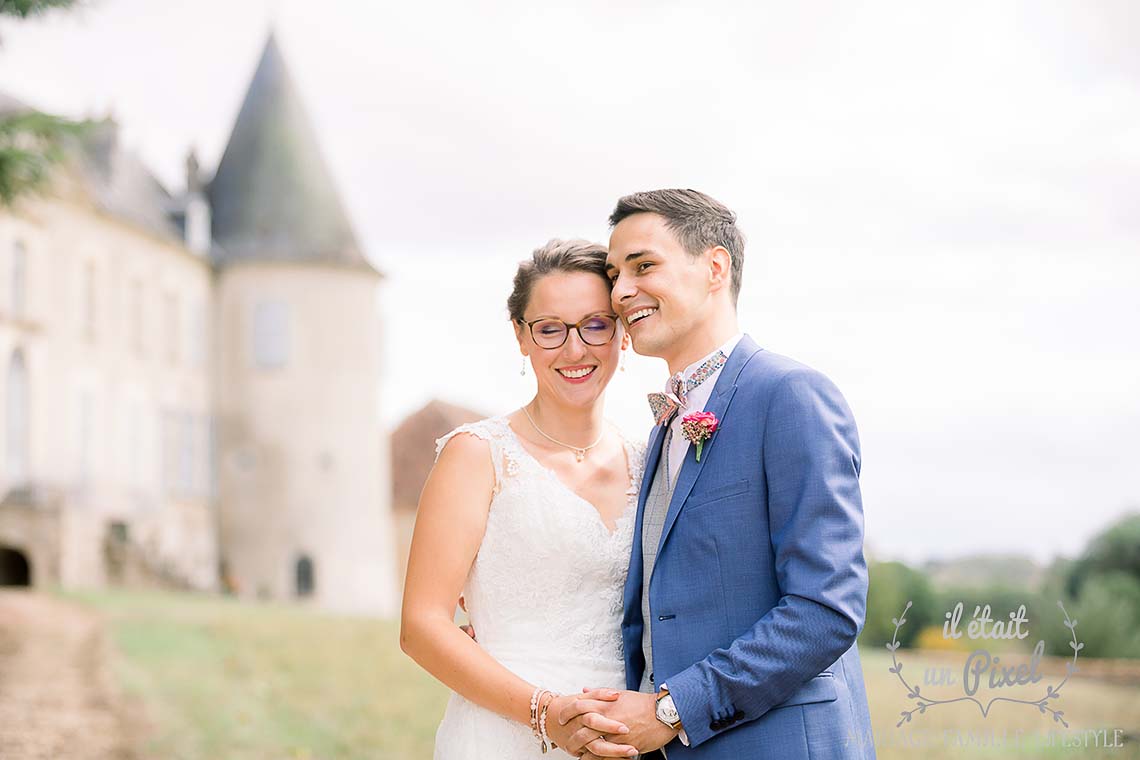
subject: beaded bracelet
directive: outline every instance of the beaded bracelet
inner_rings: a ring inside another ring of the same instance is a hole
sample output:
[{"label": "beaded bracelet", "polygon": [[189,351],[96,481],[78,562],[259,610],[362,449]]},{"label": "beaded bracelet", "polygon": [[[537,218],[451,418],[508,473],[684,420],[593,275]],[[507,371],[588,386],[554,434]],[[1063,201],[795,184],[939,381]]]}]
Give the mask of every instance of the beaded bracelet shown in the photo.
[{"label": "beaded bracelet", "polygon": [[553,699],[557,695],[551,692],[551,699],[541,706],[539,722],[540,736],[540,745],[544,755],[548,750],[548,746],[553,749],[558,747],[549,737],[546,729],[548,708]]},{"label": "beaded bracelet", "polygon": [[535,738],[539,741],[544,753],[546,752],[546,744],[548,740],[543,736],[544,732],[541,727],[540,718],[540,704],[543,698],[548,694],[553,696],[553,692],[537,686],[532,693],[530,705],[530,727]]},{"label": "beaded bracelet", "polygon": [[540,739],[540,735],[538,729],[538,696],[542,690],[541,687],[536,687],[532,693],[530,701],[530,718],[529,720],[531,729],[536,739]]}]

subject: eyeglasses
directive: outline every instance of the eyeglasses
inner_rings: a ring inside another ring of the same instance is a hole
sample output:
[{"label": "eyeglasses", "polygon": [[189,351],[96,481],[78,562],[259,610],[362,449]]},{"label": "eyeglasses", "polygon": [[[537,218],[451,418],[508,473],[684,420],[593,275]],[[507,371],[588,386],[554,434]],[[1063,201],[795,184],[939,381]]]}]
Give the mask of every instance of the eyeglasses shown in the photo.
[{"label": "eyeglasses", "polygon": [[531,321],[518,320],[519,324],[528,326],[535,345],[545,349],[558,349],[566,342],[570,329],[576,329],[582,342],[591,346],[601,346],[611,342],[616,332],[617,316],[612,314],[594,314],[586,317],[577,323],[571,324],[556,319],[548,318]]}]

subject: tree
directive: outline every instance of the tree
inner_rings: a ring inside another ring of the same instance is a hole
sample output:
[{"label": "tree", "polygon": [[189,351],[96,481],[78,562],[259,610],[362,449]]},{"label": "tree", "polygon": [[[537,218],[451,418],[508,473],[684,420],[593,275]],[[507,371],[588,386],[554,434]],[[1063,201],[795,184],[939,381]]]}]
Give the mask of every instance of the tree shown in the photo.
[{"label": "tree", "polygon": [[54,8],[64,8],[72,6],[77,0],[0,0],[0,15],[8,15],[23,18],[43,13]]},{"label": "tree", "polygon": [[1088,581],[1098,575],[1115,572],[1119,572],[1140,582],[1140,513],[1126,516],[1092,539],[1079,559],[1074,563],[1068,579],[1067,591],[1075,597],[1079,597]]},{"label": "tree", "polygon": [[[52,165],[60,161],[64,153],[63,147],[68,137],[77,134],[84,128],[84,124],[48,114],[28,110],[0,114],[0,207],[10,206],[19,196],[42,188],[47,180]],[[0,16],[11,16],[22,19],[56,8],[65,8],[74,5],[77,0],[0,0]]]},{"label": "tree", "polygon": [[869,585],[865,625],[860,638],[860,644],[879,648],[890,642],[894,635],[895,627],[891,620],[901,615],[907,602],[913,605],[906,615],[907,622],[898,633],[899,643],[905,647],[910,647],[915,641],[925,626],[942,623],[941,619],[936,618],[935,597],[928,580],[923,573],[900,562],[881,562],[872,564],[868,569]]}]

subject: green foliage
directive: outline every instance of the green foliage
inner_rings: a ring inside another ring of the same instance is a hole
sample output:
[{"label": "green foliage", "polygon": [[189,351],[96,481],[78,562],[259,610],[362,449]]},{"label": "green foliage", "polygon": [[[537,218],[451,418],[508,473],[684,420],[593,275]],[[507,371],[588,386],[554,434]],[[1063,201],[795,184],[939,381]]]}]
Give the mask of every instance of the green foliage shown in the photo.
[{"label": "green foliage", "polygon": [[[1089,577],[1079,598],[1064,598],[1065,608],[1071,618],[1077,621],[1076,634],[1079,641],[1084,644],[1079,657],[1118,658],[1140,658],[1140,580],[1123,572],[1110,572]],[[1041,616],[1041,625],[1033,628],[1034,638],[1043,638],[1046,643],[1046,653],[1067,658],[1072,655],[1070,631],[1064,626],[1064,618],[1053,599],[1053,612]]]},{"label": "green foliage", "polygon": [[[81,127],[79,123],[37,112],[23,112],[0,116],[0,208],[11,205],[20,195],[44,189],[51,167],[62,158],[62,141],[69,134],[77,132]],[[23,19],[55,9],[67,8],[76,4],[77,0],[0,0],[0,16],[10,16]]]},{"label": "green foliage", "polygon": [[872,563],[869,569],[869,584],[866,621],[859,640],[862,646],[882,647],[891,641],[896,627],[891,621],[901,615],[909,600],[913,605],[906,615],[906,624],[899,630],[898,639],[902,646],[907,647],[913,645],[924,626],[941,624],[940,612],[936,608],[936,599],[928,580],[924,574],[899,562]]},{"label": "green foliage", "polygon": [[45,187],[52,167],[63,159],[65,141],[69,136],[81,134],[87,126],[87,122],[76,122],[43,113],[28,111],[0,117],[0,207],[9,206],[21,195],[41,190]]},{"label": "green foliage", "polygon": [[[1077,635],[1084,646],[1080,656],[1114,658],[1140,658],[1140,514],[1132,514],[1123,518],[1092,539],[1081,556],[1067,567],[1046,592],[1063,598],[1070,616],[1078,620]],[[1068,633],[1054,617],[1045,621],[1051,626],[1046,637],[1047,652],[1061,656],[1071,655]]]},{"label": "green foliage", "polygon": [[1091,540],[1084,553],[1074,564],[1068,578],[1067,589],[1068,593],[1075,597],[1079,597],[1085,584],[1092,578],[1100,574],[1120,572],[1140,581],[1140,514],[1133,514],[1122,519]]},{"label": "green foliage", "polygon": [[1039,640],[1044,640],[1047,655],[1072,657],[1072,635],[1065,625],[1065,617],[1056,604],[1061,600],[1070,618],[1077,621],[1076,636],[1082,644],[1081,657],[1114,658],[1140,658],[1140,515],[1129,515],[1092,539],[1078,560],[1057,562],[1047,571],[1042,589],[1038,593],[996,585],[979,588],[947,590],[939,594],[938,605],[942,611],[951,609],[957,601],[965,602],[962,629],[973,614],[974,605],[990,604],[993,618],[1007,615],[1021,604],[1026,605],[1030,638],[1019,644],[1019,648],[1029,648]]},{"label": "green foliage", "polygon": [[33,15],[40,14],[52,9],[70,7],[75,4],[76,0],[0,0],[0,15],[7,15],[22,18],[26,18]]}]

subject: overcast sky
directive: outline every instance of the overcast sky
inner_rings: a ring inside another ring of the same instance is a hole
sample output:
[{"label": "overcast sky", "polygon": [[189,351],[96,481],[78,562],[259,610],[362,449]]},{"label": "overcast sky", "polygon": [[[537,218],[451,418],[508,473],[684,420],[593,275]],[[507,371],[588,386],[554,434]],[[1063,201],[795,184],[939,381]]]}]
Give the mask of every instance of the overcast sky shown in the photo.
[{"label": "overcast sky", "polygon": [[[44,21],[0,24],[0,89],[42,108],[76,116],[115,115],[131,145],[174,192],[181,188],[185,153],[195,145],[208,171],[217,163],[272,22],[363,245],[388,278],[382,294],[389,371],[384,383],[384,418],[390,425],[435,396],[498,414],[525,402],[534,379],[523,377],[503,305],[516,262],[550,237],[608,238],[604,219],[621,193],[664,186],[697,187],[735,208],[748,239],[741,323],[763,346],[811,364],[836,380],[856,413],[862,435],[868,546],[875,557],[914,559],[991,551],[1025,552],[1040,559],[1077,552],[1087,539],[1140,500],[1140,4],[1130,2],[878,3],[755,3],[637,2],[392,4],[367,1],[103,0]],[[663,381],[664,364],[640,358],[610,388],[610,416],[632,435],[643,436],[650,419],[642,395]]]}]

